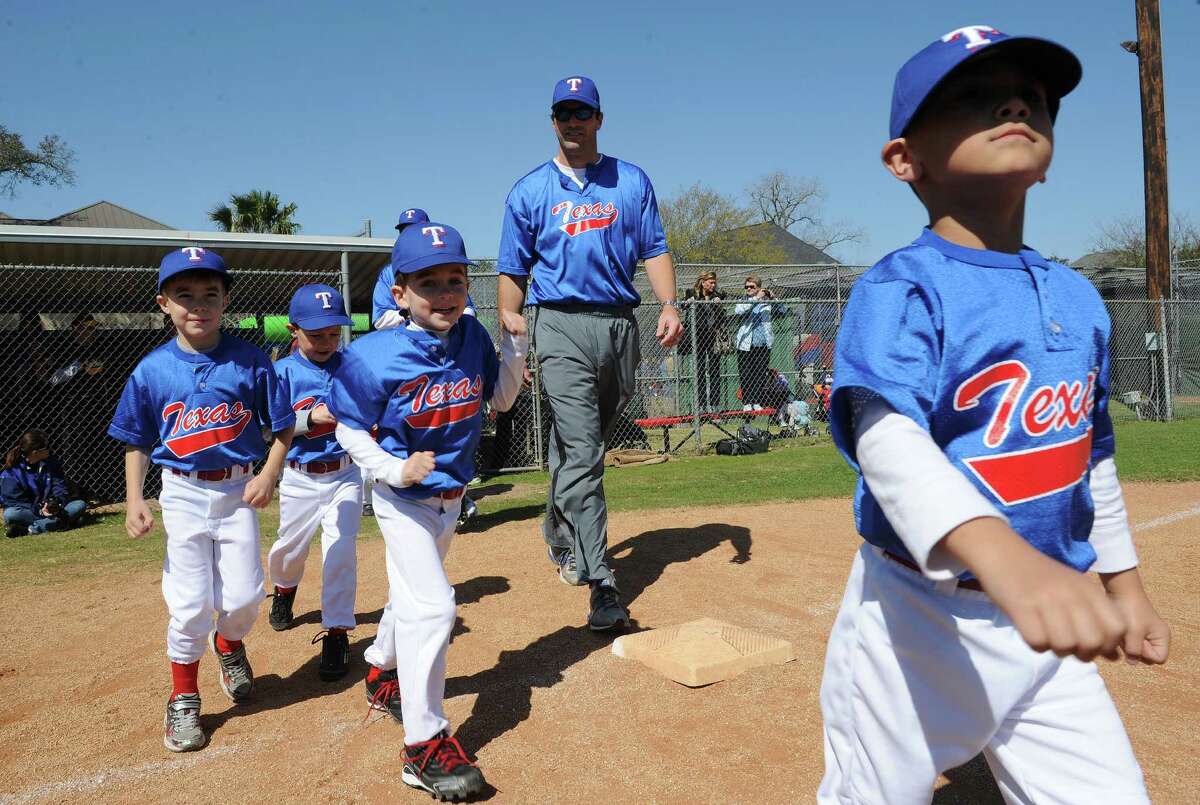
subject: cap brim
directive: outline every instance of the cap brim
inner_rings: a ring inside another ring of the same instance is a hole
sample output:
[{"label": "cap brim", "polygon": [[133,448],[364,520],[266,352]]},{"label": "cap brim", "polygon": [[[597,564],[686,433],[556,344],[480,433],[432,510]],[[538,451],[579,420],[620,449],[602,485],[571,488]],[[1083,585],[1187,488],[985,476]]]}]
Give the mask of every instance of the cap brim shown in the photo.
[{"label": "cap brim", "polygon": [[575,96],[568,96],[559,99],[552,102],[551,109],[555,109],[559,104],[570,102],[576,102],[599,111],[601,107],[599,103],[583,97]]},{"label": "cap brim", "polygon": [[904,136],[928,105],[930,100],[947,81],[965,67],[989,58],[1021,56],[1019,62],[1030,69],[1045,86],[1052,121],[1056,118],[1060,100],[1072,91],[1082,79],[1082,65],[1071,51],[1052,41],[1040,38],[1019,36],[992,43],[962,60],[938,80],[926,93],[921,102],[908,118],[903,130],[898,136]]},{"label": "cap brim", "polygon": [[1033,37],[1012,37],[988,46],[962,62],[950,74],[961,68],[963,64],[975,63],[982,59],[1022,52],[1026,55],[1020,62],[1031,69],[1043,83],[1050,98],[1061,99],[1075,89],[1082,79],[1082,66],[1077,57],[1065,47],[1049,40]]},{"label": "cap brim", "polygon": [[352,320],[347,316],[334,313],[291,322],[302,329],[311,331],[324,329],[333,326],[353,326]]},{"label": "cap brim", "polygon": [[422,256],[402,265],[393,264],[393,268],[396,273],[409,274],[434,266],[444,264],[456,264],[475,267],[477,263],[473,261],[453,255],[446,255],[431,254]]}]

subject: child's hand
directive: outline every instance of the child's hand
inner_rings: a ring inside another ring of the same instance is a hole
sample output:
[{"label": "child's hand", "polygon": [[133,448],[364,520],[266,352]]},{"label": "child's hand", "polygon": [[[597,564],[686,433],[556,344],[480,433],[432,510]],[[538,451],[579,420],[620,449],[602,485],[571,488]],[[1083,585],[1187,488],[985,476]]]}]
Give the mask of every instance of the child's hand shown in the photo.
[{"label": "child's hand", "polygon": [[130,538],[137,539],[146,535],[154,527],[154,517],[144,499],[127,503],[127,513],[125,522],[127,533]]},{"label": "child's hand", "polygon": [[402,485],[407,486],[418,484],[425,480],[435,468],[435,456],[433,452],[425,451],[412,454],[405,460],[402,471]]},{"label": "child's hand", "polygon": [[1050,650],[1060,657],[1073,656],[1087,662],[1099,656],[1115,660],[1128,627],[1125,616],[1091,578],[1040,553],[997,518],[982,518],[959,525],[940,543],[977,577],[984,589],[1010,618],[1027,644],[1036,651]]},{"label": "child's hand", "polygon": [[277,478],[266,472],[261,472],[247,483],[243,493],[243,501],[256,509],[263,509],[271,502]]},{"label": "child's hand", "polygon": [[319,425],[336,424],[336,419],[331,413],[325,403],[320,403],[311,410],[309,417],[310,426]]},{"label": "child's hand", "polygon": [[1122,613],[1128,624],[1122,645],[1127,661],[1149,664],[1164,664],[1169,654],[1170,628],[1157,613],[1145,592],[1136,568],[1114,574],[1101,574],[1101,578],[1111,600]]}]

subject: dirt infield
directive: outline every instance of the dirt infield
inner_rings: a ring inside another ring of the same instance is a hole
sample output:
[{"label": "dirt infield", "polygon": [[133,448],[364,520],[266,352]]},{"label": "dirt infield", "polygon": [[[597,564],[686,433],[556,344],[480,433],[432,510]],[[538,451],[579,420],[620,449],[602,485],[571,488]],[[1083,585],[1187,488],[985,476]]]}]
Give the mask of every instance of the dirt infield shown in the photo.
[{"label": "dirt infield", "polygon": [[[818,688],[825,641],[857,541],[846,500],[795,504],[623,514],[612,517],[614,566],[633,615],[644,629],[710,616],[793,640],[799,659],[784,666],[763,668],[706,688],[688,690],[609,652],[609,642],[583,629],[588,593],[559,583],[544,555],[534,519],[458,536],[447,563],[461,606],[449,658],[447,709],[464,745],[478,755],[498,802],[811,802],[822,770]],[[0,592],[5,627],[0,676],[0,802],[131,801],[234,802],[341,802],[426,801],[399,782],[400,729],[384,716],[365,717],[362,653],[373,637],[386,591],[382,541],[360,543],[359,629],[351,635],[356,666],[346,681],[320,683],[311,638],[319,629],[317,584],[303,584],[297,601],[298,627],[280,634],[267,629],[265,611],[247,643],[259,683],[255,703],[234,709],[218,690],[211,656],[200,665],[205,727],[212,737],[205,750],[178,757],[161,748],[161,718],[169,681],[164,652],[165,613],[157,568],[67,584],[50,583]],[[1167,485],[1130,484],[1127,495],[1152,596],[1175,631],[1171,661],[1164,669],[1107,665],[1102,670],[1128,726],[1156,803],[1192,803],[1200,784],[1192,746],[1200,723],[1196,570],[1200,563],[1200,483]],[[999,802],[985,767],[977,761],[951,774],[934,799],[942,804]]]}]

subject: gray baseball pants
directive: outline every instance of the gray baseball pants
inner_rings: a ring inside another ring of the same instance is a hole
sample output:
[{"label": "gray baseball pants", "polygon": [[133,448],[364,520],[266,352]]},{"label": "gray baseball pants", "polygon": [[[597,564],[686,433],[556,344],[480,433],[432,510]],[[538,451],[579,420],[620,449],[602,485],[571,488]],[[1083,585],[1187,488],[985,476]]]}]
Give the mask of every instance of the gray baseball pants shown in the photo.
[{"label": "gray baseball pants", "polygon": [[615,581],[607,562],[607,510],[603,484],[605,444],[619,414],[635,391],[635,374],[640,358],[638,327],[631,308],[583,305],[541,305],[537,306],[534,318],[533,343],[543,386],[550,403],[552,426],[547,450],[550,478],[547,513],[542,529],[548,546],[573,549],[581,581]]}]

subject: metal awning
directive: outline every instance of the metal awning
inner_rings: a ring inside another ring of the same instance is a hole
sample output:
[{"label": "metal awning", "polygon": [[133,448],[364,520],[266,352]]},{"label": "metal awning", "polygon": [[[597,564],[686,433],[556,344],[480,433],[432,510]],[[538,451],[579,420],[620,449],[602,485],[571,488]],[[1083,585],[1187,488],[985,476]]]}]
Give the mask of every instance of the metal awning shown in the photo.
[{"label": "metal awning", "polygon": [[283,235],[172,230],[114,229],[72,227],[0,225],[0,266],[53,266],[101,269],[108,267],[156,268],[167,251],[187,246],[200,246],[218,251],[234,273],[241,269],[340,273],[344,265],[349,271],[352,307],[358,309],[369,308],[370,295],[379,270],[388,261],[393,243],[391,239],[336,236]]}]

